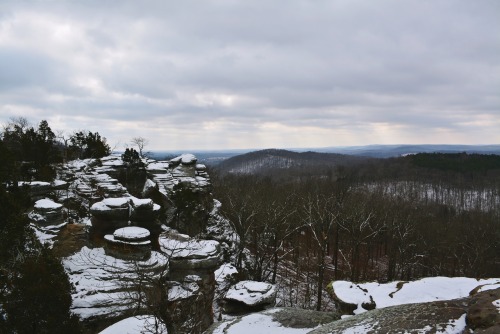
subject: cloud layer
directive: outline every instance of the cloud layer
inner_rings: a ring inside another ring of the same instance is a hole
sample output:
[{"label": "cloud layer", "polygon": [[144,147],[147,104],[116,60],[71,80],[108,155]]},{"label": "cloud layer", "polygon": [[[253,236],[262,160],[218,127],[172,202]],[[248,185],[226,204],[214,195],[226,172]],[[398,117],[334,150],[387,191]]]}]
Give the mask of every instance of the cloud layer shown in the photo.
[{"label": "cloud layer", "polygon": [[150,139],[150,149],[202,149],[284,147],[313,147],[362,144],[435,143],[487,144],[500,142],[500,5],[497,0],[471,1],[396,1],[319,0],[315,1],[250,1],[224,0],[202,1],[81,1],[6,1],[0,5],[0,121],[4,123],[11,117],[24,116],[35,122],[46,118],[53,128],[70,132],[77,129],[99,131],[114,145],[123,146],[135,135]]}]

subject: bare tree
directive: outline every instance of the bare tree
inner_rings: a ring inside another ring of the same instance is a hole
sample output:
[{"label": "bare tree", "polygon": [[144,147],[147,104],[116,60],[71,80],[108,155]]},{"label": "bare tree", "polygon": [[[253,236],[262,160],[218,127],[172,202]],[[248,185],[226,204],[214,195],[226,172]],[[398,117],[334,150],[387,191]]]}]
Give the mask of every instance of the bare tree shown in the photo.
[{"label": "bare tree", "polygon": [[138,151],[141,158],[144,158],[144,148],[149,144],[149,140],[148,140],[145,138],[140,136],[138,137],[133,137],[131,140],[131,144],[137,146]]}]

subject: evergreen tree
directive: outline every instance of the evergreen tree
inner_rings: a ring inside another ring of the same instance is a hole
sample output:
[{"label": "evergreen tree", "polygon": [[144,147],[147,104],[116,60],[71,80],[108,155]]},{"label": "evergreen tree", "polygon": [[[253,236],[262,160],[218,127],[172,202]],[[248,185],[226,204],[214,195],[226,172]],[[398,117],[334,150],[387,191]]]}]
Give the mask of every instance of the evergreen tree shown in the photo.
[{"label": "evergreen tree", "polygon": [[103,137],[97,132],[94,133],[85,131],[80,131],[73,134],[70,138],[70,149],[76,157],[82,159],[89,158],[93,158],[97,159],[109,155],[111,152],[111,148],[107,143],[105,138]]},{"label": "evergreen tree", "polygon": [[16,156],[12,154],[4,142],[0,139],[0,157],[2,164],[0,171],[0,232],[0,287],[0,333],[80,333],[77,317],[70,314],[71,296],[71,285],[60,261],[52,255],[49,248],[40,244],[29,225],[29,221],[25,213],[31,202],[27,190],[21,187],[15,182]]}]

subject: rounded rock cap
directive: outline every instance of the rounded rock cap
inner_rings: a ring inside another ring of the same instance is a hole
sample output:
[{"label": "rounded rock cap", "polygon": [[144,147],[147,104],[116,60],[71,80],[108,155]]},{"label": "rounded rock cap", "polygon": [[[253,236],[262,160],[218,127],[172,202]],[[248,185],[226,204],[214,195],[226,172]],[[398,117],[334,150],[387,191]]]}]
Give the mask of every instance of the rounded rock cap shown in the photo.
[{"label": "rounded rock cap", "polygon": [[134,226],[130,226],[128,227],[120,228],[114,231],[113,235],[115,239],[125,241],[140,241],[148,239],[150,237],[150,233],[147,229],[139,227]]}]

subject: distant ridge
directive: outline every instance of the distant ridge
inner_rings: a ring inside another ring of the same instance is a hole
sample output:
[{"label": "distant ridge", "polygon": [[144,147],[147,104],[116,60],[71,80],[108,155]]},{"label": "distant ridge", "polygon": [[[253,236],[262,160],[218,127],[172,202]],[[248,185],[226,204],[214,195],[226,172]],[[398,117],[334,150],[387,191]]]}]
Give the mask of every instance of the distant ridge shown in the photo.
[{"label": "distant ridge", "polygon": [[323,152],[336,153],[360,156],[364,156],[378,158],[385,158],[401,156],[408,154],[425,153],[458,153],[460,152],[484,154],[493,154],[500,155],[500,145],[455,145],[433,144],[424,144],[422,145],[374,145],[362,146],[340,147],[331,147],[316,149],[314,150],[318,152]]},{"label": "distant ridge", "polygon": [[315,152],[308,151],[306,152],[297,152],[281,149],[266,149],[235,156],[221,162],[216,168],[223,173],[248,174],[254,174],[274,170],[294,168],[331,167],[342,165],[345,166],[360,163],[368,158],[335,153]]},{"label": "distant ridge", "polygon": [[[399,145],[376,145],[358,146],[336,147],[274,149],[276,151],[283,151],[295,153],[303,152],[332,153],[344,155],[348,155],[378,158],[386,158],[403,156],[408,154],[425,153],[458,153],[465,152],[469,154],[475,153],[482,154],[493,154],[500,155],[500,145],[452,145],[436,144],[408,145],[403,144]],[[230,158],[247,153],[265,151],[269,151],[269,149],[260,150],[256,149],[228,149],[226,150],[220,149],[218,150],[192,150],[174,151],[162,150],[149,152],[150,156],[155,159],[160,160],[173,157],[187,152],[195,154],[199,162],[212,166],[214,166]]]}]

